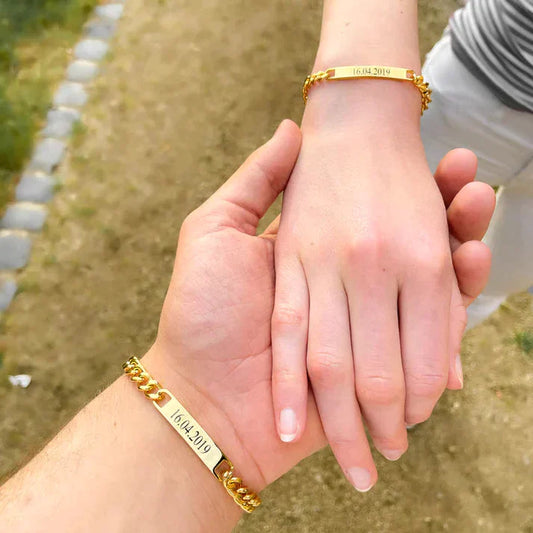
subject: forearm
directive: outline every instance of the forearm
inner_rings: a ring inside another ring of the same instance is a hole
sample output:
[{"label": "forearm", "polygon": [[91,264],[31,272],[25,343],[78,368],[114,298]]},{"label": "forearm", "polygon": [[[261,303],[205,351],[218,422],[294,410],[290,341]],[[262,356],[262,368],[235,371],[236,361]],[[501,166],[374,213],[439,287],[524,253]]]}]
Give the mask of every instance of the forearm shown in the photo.
[{"label": "forearm", "polygon": [[420,66],[418,40],[417,13],[417,0],[325,0],[320,42],[315,67],[328,66],[332,62],[339,64],[388,64],[407,67],[418,70]]},{"label": "forearm", "polygon": [[[321,36],[313,71],[323,70],[330,67],[348,65],[387,65],[408,68],[420,73],[420,64],[418,40],[417,0],[325,0]],[[383,134],[383,128],[387,128],[389,123],[401,125],[405,134],[411,133],[414,139],[419,134],[420,96],[413,84],[397,81],[376,79],[321,83],[311,89],[311,96],[307,104],[303,125],[304,132],[313,127],[327,127],[334,124],[335,129],[353,129],[355,117],[358,123],[364,123],[367,133],[373,133],[366,123],[370,123],[375,129]]]},{"label": "forearm", "polygon": [[0,523],[12,533],[41,531],[68,532],[153,530],[199,532],[212,531],[215,523],[217,531],[231,531],[241,512],[221,485],[147,400],[126,377],[122,377],[80,412],[62,432],[31,462],[0,490]]}]

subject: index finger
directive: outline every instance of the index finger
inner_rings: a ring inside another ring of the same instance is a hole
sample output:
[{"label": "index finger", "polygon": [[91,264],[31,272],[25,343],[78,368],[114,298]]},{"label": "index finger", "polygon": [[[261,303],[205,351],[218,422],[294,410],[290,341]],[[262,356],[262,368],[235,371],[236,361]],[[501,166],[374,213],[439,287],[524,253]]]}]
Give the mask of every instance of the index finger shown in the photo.
[{"label": "index finger", "polygon": [[477,158],[473,152],[467,149],[461,148],[457,148],[447,153],[440,162],[435,172],[434,177],[443,198],[444,202],[447,208],[461,189],[468,183],[474,181],[477,170]]}]

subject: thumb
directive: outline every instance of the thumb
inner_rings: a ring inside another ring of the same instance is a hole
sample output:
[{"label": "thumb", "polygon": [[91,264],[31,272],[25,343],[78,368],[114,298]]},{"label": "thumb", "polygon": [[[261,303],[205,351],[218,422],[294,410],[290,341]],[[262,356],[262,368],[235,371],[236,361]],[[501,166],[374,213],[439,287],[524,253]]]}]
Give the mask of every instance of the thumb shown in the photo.
[{"label": "thumb", "polygon": [[224,225],[231,226],[241,231],[255,235],[259,221],[277,197],[284,189],[288,181],[299,152],[301,141],[301,133],[299,127],[290,120],[286,119],[281,123],[271,139],[251,154],[244,163],[233,175],[204,205],[203,209],[208,211],[218,219],[222,218]]}]

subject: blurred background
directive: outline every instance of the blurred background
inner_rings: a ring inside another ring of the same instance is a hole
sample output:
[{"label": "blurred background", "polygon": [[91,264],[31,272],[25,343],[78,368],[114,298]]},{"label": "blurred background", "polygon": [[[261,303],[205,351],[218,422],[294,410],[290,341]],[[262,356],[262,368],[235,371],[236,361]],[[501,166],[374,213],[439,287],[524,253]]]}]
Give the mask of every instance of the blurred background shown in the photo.
[{"label": "blurred background", "polygon": [[[126,353],[143,354],[155,336],[159,313],[170,276],[179,226],[185,216],[211,194],[254,148],[266,140],[285,116],[299,121],[303,110],[300,85],[312,66],[319,35],[321,2],[314,0],[255,2],[241,0],[155,1],[129,0],[100,76],[89,87],[90,100],[72,136],[68,157],[55,173],[58,183],[44,231],[35,237],[30,264],[18,274],[18,295],[0,322],[0,479],[5,479],[30,458],[73,414],[119,375]],[[328,449],[313,455],[265,491],[263,507],[239,524],[237,532],[332,532],[340,530],[359,532],[533,532],[533,315],[531,295],[523,294],[512,297],[491,319],[467,334],[464,344],[465,390],[446,393],[431,420],[411,432],[409,452],[396,464],[376,458],[381,479],[374,491],[359,495],[346,482]],[[97,0],[0,0],[0,213],[9,202],[60,80]],[[452,12],[461,5],[453,0],[421,0],[420,5],[421,54],[425,54],[438,39]],[[33,383],[26,389],[11,386],[8,375],[31,374]]]},{"label": "blurred background", "polygon": [[99,0],[0,0],[0,210],[4,207],[13,194],[14,185],[30,154],[36,132],[50,106],[53,89],[64,76],[69,49],[79,37],[82,26]]}]

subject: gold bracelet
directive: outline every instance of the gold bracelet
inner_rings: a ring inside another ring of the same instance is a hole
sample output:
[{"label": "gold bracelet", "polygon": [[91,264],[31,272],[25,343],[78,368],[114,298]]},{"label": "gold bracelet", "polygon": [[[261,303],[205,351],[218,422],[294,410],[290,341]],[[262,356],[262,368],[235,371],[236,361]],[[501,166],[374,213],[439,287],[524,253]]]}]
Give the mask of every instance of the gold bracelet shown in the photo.
[{"label": "gold bracelet", "polygon": [[237,504],[245,511],[251,514],[261,503],[259,496],[246,487],[240,478],[234,476],[234,466],[200,425],[181,404],[171,392],[161,386],[157,381],[153,379],[140,362],[137,357],[131,357],[123,365],[124,371],[129,377],[153,404],[169,423],[180,435],[219,481],[221,482]]},{"label": "gold bracelet", "polygon": [[321,81],[325,81],[346,80],[364,78],[372,78],[391,79],[404,81],[408,81],[414,84],[420,92],[422,98],[421,105],[421,115],[427,109],[431,100],[431,90],[428,83],[424,81],[423,75],[416,75],[412,69],[407,69],[395,67],[371,65],[369,66],[355,66],[335,67],[308,75],[304,83],[302,91],[304,103],[307,101],[310,88],[315,84]]}]

